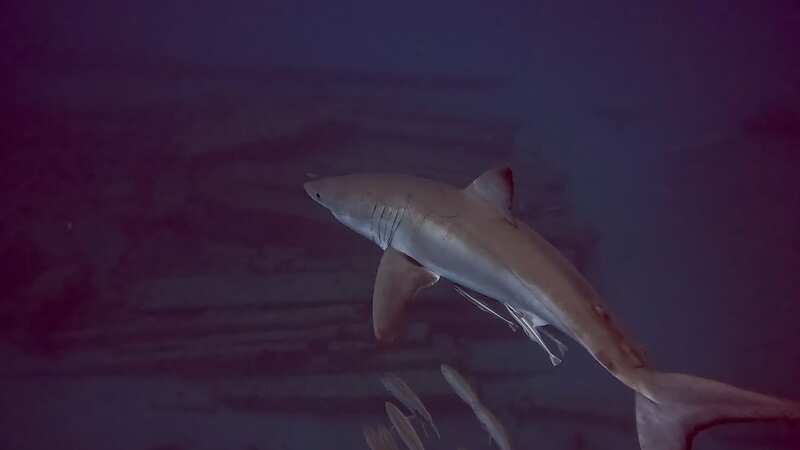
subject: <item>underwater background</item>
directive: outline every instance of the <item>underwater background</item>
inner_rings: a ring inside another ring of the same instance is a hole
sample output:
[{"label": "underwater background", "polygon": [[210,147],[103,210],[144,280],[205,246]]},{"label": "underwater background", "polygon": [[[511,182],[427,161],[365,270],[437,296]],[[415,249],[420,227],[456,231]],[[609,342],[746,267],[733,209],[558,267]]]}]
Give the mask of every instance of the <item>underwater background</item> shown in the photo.
[{"label": "underwater background", "polygon": [[[301,184],[311,178],[357,172],[406,172],[464,186],[488,168],[509,164],[516,177],[515,213],[554,243],[593,283],[656,368],[706,377],[800,401],[800,57],[800,9],[795,2],[560,2],[176,1],[17,2],[0,7],[0,56],[4,91],[0,123],[0,449],[367,449],[361,426],[387,423],[383,403],[391,399],[378,378],[387,371],[399,375],[421,396],[443,436],[424,440],[427,449],[492,449],[488,435],[443,379],[438,366],[445,362],[467,375],[509,432],[515,449],[637,449],[633,395],[571,341],[563,364],[553,368],[541,348],[460,298],[446,281],[424,292],[411,309],[409,330],[395,345],[378,347],[372,333],[369,303],[381,250],[345,228],[306,196]],[[786,423],[718,426],[697,436],[695,449],[791,449],[800,441],[800,427]]]}]

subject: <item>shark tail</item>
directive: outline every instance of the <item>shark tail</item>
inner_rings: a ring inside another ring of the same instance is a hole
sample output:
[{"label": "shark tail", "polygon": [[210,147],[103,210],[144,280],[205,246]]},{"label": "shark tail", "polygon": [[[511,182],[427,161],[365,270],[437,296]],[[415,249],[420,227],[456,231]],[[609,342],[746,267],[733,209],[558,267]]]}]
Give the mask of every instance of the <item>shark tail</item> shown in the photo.
[{"label": "shark tail", "polygon": [[713,380],[683,374],[646,371],[641,392],[636,392],[636,419],[639,442],[642,450],[689,450],[695,435],[701,430],[721,423],[772,420],[800,420],[800,403],[785,400],[742,389]]}]

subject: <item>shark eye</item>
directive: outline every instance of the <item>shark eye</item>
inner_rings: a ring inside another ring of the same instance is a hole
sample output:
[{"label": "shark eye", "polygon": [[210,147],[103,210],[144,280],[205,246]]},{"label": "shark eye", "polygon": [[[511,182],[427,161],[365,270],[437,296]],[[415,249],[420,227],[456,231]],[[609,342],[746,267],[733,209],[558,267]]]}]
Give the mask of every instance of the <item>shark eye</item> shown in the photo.
[{"label": "shark eye", "polygon": [[321,194],[317,193],[315,195],[317,199],[320,199],[320,195]]}]

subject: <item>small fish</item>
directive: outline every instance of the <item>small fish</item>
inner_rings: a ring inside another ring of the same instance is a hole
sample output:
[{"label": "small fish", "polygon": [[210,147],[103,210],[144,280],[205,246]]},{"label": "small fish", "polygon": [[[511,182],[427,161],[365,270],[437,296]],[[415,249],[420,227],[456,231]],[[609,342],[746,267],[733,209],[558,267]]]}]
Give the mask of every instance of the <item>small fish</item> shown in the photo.
[{"label": "small fish", "polygon": [[440,434],[430,414],[424,405],[421,400],[405,381],[395,374],[387,373],[381,377],[381,381],[384,387],[408,409],[417,414],[426,422],[431,426],[437,436],[440,437]]},{"label": "small fish", "polygon": [[502,450],[510,450],[511,448],[509,436],[500,422],[492,412],[482,404],[477,394],[464,377],[453,368],[445,364],[441,364],[441,370],[443,375],[446,380],[453,388],[457,394],[463,401],[469,405],[480,422],[492,438]]},{"label": "small fish", "polygon": [[377,430],[369,426],[363,425],[362,430],[365,440],[371,450],[382,450],[379,440]]},{"label": "small fish", "polygon": [[[537,324],[528,317],[521,311],[518,310],[509,304],[505,304],[507,309],[521,326],[525,334],[532,340],[536,341],[547,353],[553,366],[557,366],[563,361],[552,352],[538,330]],[[558,346],[559,349],[566,347],[562,344]],[[557,339],[556,343],[561,343]],[[549,333],[548,336],[553,337]]]},{"label": "small fish", "polygon": [[381,443],[386,450],[399,450],[399,446],[392,432],[387,426],[383,425],[379,425],[377,429],[378,435]]},{"label": "small fish", "polygon": [[554,341],[561,355],[564,356],[568,349],[568,348],[560,339],[556,338],[556,337],[544,327],[540,330],[543,335],[547,336],[550,340]]},{"label": "small fish", "polygon": [[394,403],[386,401],[385,404],[386,413],[394,427],[409,450],[424,450],[424,446],[411,423],[408,419],[399,409]]},{"label": "small fish", "polygon": [[367,426],[363,426],[363,433],[369,447],[373,450],[399,450],[398,446],[391,431],[385,425],[379,425],[374,428]]},{"label": "small fish", "polygon": [[469,405],[472,406],[473,404],[480,403],[479,397],[474,389],[466,379],[457,371],[453,368],[445,364],[441,364],[441,372],[446,381],[447,381],[461,399]]},{"label": "small fish", "polygon": [[478,403],[478,407],[473,407],[473,410],[477,418],[493,439],[498,445],[501,450],[511,450],[511,446],[510,439],[504,427],[496,416],[487,408],[482,403]]},{"label": "small fish", "polygon": [[517,325],[507,319],[495,311],[490,307],[486,304],[469,293],[460,286],[455,284],[454,288],[460,295],[468,300],[478,307],[479,309],[492,315],[507,324],[512,331],[517,332]]}]

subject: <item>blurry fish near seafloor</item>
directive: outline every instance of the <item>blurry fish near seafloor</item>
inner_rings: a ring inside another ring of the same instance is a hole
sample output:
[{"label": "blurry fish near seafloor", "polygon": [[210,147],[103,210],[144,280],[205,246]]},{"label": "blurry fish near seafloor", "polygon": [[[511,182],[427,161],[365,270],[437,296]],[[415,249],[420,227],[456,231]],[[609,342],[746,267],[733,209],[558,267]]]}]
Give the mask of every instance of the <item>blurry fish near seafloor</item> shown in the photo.
[{"label": "blurry fish near seafloor", "polygon": [[463,376],[453,368],[445,364],[441,364],[441,371],[446,381],[447,381],[462,400],[469,405],[482,425],[502,450],[511,450],[510,439],[505,429],[499,420],[480,400],[475,390]]},{"label": "blurry fish near seafloor", "polygon": [[424,405],[421,400],[405,381],[395,374],[387,373],[381,377],[381,381],[384,387],[403,404],[407,408],[414,413],[419,415],[423,421],[431,426],[437,436],[440,437],[440,434],[430,414]]},{"label": "blurry fish near seafloor", "polygon": [[379,425],[374,428],[366,426],[363,427],[363,433],[366,441],[371,450],[399,450],[396,442],[390,430],[385,425]]},{"label": "blurry fish near seafloor", "polygon": [[385,402],[385,409],[387,415],[403,441],[410,450],[425,450],[422,442],[408,419],[399,409],[396,405],[391,402]]},{"label": "blurry fish near seafloor", "polygon": [[441,364],[441,372],[444,378],[462,400],[470,406],[480,401],[477,393],[468,381],[457,371],[453,368],[445,364]]},{"label": "blurry fish near seafloor", "polygon": [[635,392],[636,421],[639,442],[642,450],[679,450],[689,448],[692,437],[700,430],[720,423],[759,420],[800,420],[800,404],[696,376],[658,371],[647,364],[642,354],[611,317],[601,296],[570,262],[542,236],[514,216],[511,209],[513,194],[513,177],[510,168],[501,168],[485,172],[464,189],[427,179],[403,175],[361,174],[318,179],[306,182],[303,188],[312,199],[326,208],[343,224],[377,244],[384,252],[378,270],[373,291],[373,322],[376,338],[389,342],[401,334],[405,318],[405,306],[421,289],[432,286],[442,277],[503,304],[513,306],[535,329],[546,324],[554,327],[580,344],[613,376]]}]

